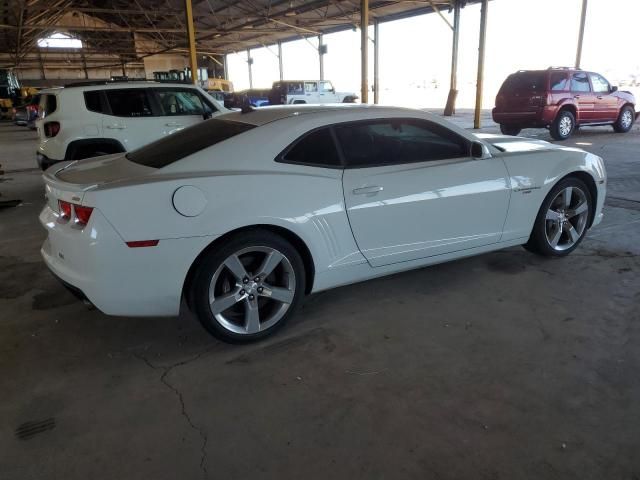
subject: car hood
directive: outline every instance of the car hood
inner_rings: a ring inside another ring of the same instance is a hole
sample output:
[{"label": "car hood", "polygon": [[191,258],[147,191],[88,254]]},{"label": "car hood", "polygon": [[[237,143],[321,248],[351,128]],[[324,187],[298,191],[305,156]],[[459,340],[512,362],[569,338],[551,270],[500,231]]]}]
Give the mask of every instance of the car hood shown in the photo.
[{"label": "car hood", "polygon": [[502,152],[512,153],[545,150],[558,149],[562,147],[546,141],[523,137],[512,136],[492,134],[475,134],[476,137],[485,142],[488,143]]}]

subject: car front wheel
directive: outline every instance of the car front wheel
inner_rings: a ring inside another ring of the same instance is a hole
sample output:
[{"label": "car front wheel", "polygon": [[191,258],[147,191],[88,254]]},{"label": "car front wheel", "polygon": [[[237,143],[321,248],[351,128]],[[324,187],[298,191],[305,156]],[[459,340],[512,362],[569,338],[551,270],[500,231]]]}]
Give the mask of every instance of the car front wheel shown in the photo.
[{"label": "car front wheel", "polygon": [[620,113],[617,120],[613,125],[615,132],[620,133],[625,133],[631,130],[634,122],[635,116],[634,110],[631,106],[627,105],[621,109]]},{"label": "car front wheel", "polygon": [[525,247],[529,250],[542,255],[552,257],[558,257],[568,255],[582,242],[587,230],[592,208],[592,198],[586,185],[578,178],[570,177],[558,183],[550,192],[545,199],[538,214],[529,240]]},{"label": "car front wheel", "polygon": [[301,303],[305,290],[304,264],[297,250],[283,238],[268,231],[249,231],[233,236],[219,248],[212,249],[204,258],[196,271],[192,287],[192,305],[199,320],[208,331],[221,340],[234,343],[243,343],[257,340],[273,333],[293,315]]},{"label": "car front wheel", "polygon": [[575,129],[575,118],[572,112],[568,110],[561,110],[550,127],[550,135],[556,140],[564,140],[570,137]]}]

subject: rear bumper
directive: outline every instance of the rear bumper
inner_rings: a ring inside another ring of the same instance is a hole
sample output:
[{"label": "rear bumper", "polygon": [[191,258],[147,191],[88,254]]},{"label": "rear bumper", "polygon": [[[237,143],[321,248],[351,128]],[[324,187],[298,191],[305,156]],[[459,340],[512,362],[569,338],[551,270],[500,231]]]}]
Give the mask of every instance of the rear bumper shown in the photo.
[{"label": "rear bumper", "polygon": [[554,106],[547,106],[531,111],[506,111],[501,109],[495,108],[492,111],[492,115],[494,122],[501,124],[515,125],[523,127],[532,127],[537,128],[549,126],[553,122],[558,108]]},{"label": "rear bumper", "polygon": [[40,250],[45,263],[55,276],[106,314],[124,316],[176,316],[179,312],[183,286],[189,269],[196,257],[214,238],[208,237],[194,237],[178,239],[161,240],[157,246],[145,248],[130,248],[98,209],[94,209],[89,224],[81,229],[69,222],[61,222],[57,213],[47,204],[40,215],[40,221],[49,234]]}]

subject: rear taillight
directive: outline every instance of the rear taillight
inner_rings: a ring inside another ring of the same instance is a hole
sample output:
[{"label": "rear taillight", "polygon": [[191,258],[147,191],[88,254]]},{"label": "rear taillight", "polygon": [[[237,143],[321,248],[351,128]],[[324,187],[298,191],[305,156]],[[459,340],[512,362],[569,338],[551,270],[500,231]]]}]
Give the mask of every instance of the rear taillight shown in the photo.
[{"label": "rear taillight", "polygon": [[72,209],[74,214],[75,220],[75,224],[84,227],[88,223],[92,213],[94,207],[88,207],[70,203],[65,201],[59,200],[58,202],[59,206],[60,218],[67,221],[71,219],[72,213]]},{"label": "rear taillight", "polygon": [[54,137],[59,133],[60,129],[60,123],[58,122],[48,122],[44,124],[44,132],[46,137]]},{"label": "rear taillight", "polygon": [[31,105],[27,105],[26,109],[29,111],[33,112],[37,112],[38,111],[38,107],[37,105],[29,104]]},{"label": "rear taillight", "polygon": [[79,226],[84,226],[88,223],[93,210],[93,207],[80,206],[74,204],[74,208],[76,220],[76,224],[81,225]]},{"label": "rear taillight", "polygon": [[59,207],[60,217],[65,220],[69,220],[71,217],[71,209],[72,211],[71,203],[59,200],[58,205],[59,203]]}]

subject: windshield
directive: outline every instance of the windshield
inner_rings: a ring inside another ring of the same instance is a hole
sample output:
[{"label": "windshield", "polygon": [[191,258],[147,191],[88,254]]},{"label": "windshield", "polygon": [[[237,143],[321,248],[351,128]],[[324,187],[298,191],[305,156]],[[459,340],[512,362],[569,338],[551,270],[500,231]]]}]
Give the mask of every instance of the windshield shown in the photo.
[{"label": "windshield", "polygon": [[545,72],[519,72],[509,76],[503,84],[501,90],[504,93],[519,92],[527,92],[536,91],[541,92],[546,89],[545,80],[546,79]]},{"label": "windshield", "polygon": [[194,126],[177,132],[131,152],[126,155],[127,159],[135,163],[155,168],[161,168],[197,152],[254,128],[255,125],[218,119],[210,119]]}]

